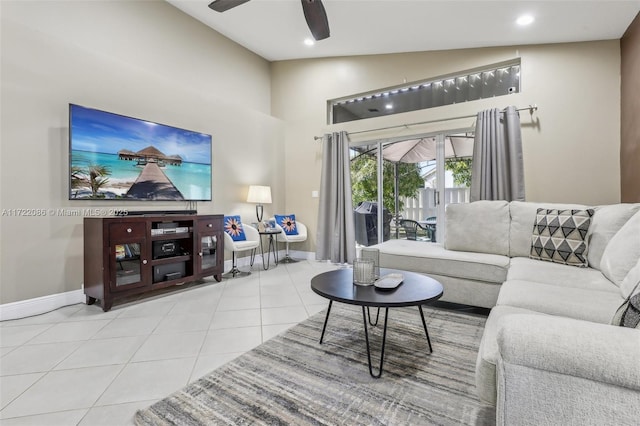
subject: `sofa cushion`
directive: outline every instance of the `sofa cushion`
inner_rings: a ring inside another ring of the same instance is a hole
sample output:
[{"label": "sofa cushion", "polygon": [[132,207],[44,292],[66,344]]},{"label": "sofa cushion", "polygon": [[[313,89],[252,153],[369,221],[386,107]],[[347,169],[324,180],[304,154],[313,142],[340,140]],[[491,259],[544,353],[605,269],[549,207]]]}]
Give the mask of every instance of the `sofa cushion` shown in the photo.
[{"label": "sofa cushion", "polygon": [[472,203],[448,204],[446,212],[446,228],[445,247],[449,250],[494,254],[507,256],[509,252],[509,241],[506,237],[509,232],[510,217],[508,203],[504,201],[477,201]]},{"label": "sofa cushion", "polygon": [[502,283],[506,278],[510,261],[509,257],[492,254],[446,250],[441,243],[435,243],[410,240],[390,240],[372,247],[380,249],[380,266],[411,271],[428,274],[433,274],[491,282],[498,284]]},{"label": "sofa cushion", "polygon": [[617,309],[623,301],[619,293],[604,291],[590,290],[546,284],[522,280],[509,280],[502,285],[498,299],[497,304],[527,309],[552,315],[562,316],[600,323],[609,324]]},{"label": "sofa cushion", "polygon": [[589,248],[588,255],[588,260],[589,266],[596,269],[600,269],[600,265],[603,253],[607,245],[612,238],[619,230],[636,212],[640,210],[640,203],[634,204],[615,204],[596,207],[594,216],[593,216],[589,230],[588,241]]},{"label": "sofa cushion", "polygon": [[545,315],[540,313],[525,309],[508,306],[496,306],[491,311],[486,322],[477,357],[475,378],[476,384],[476,392],[479,398],[491,404],[496,405],[496,366],[498,359],[498,348],[497,335],[498,331],[506,317],[517,314]]},{"label": "sofa cushion", "polygon": [[544,203],[526,202],[514,201],[509,204],[509,208],[511,220],[509,234],[509,256],[514,257],[528,257],[531,249],[531,238],[537,211],[538,208],[555,209],[584,209],[588,206],[576,204]]},{"label": "sofa cushion", "polygon": [[442,301],[486,308],[490,309],[495,307],[501,285],[500,283],[481,281],[471,279],[446,276],[432,273],[428,273],[427,275],[441,283],[444,289],[444,295],[438,300]]},{"label": "sofa cushion", "polygon": [[637,212],[629,219],[611,239],[607,245],[602,256],[600,268],[604,275],[617,285],[619,286],[640,257],[640,212]]},{"label": "sofa cushion", "polygon": [[588,247],[586,238],[594,211],[593,209],[576,210],[572,209],[561,210],[557,209],[548,209],[538,208],[533,230],[530,258],[574,266],[587,267],[587,253]]},{"label": "sofa cushion", "polygon": [[629,272],[625,277],[620,286],[621,295],[625,300],[629,297],[634,290],[640,291],[637,287],[640,282],[640,257],[635,265]]},{"label": "sofa cushion", "polygon": [[580,268],[548,262],[543,262],[538,260],[522,257],[511,258],[511,262],[507,276],[507,281],[516,280],[522,280],[554,285],[558,286],[580,288],[589,290],[604,291],[618,293],[620,290],[599,271],[592,268]]},{"label": "sofa cushion", "polygon": [[624,302],[618,309],[614,315],[611,324],[621,326],[640,328],[640,322],[638,322],[638,309],[640,309],[640,258],[635,266],[631,269],[621,284],[620,289]]},{"label": "sofa cushion", "polygon": [[[567,386],[551,391],[551,395],[573,392],[575,397],[588,396],[578,387],[591,388],[589,380],[606,386],[599,387],[600,392],[615,391],[614,387],[619,387],[634,391],[640,391],[640,368],[637,368],[640,349],[640,335],[636,330],[623,329],[606,324],[595,324],[573,319],[550,316],[535,317],[526,315],[514,315],[507,321],[502,321],[497,333],[498,346],[501,360],[507,363],[530,367],[531,371],[557,373],[559,379],[568,378],[583,378],[571,387]],[[603,418],[592,421],[571,421],[563,423],[541,421],[521,424],[546,424],[637,425],[638,405],[629,405],[629,400],[625,398],[618,402],[626,402],[626,412],[631,415],[622,422]],[[536,382],[534,378],[521,375],[518,379],[526,386],[539,386],[541,382]],[[571,412],[575,407],[570,405],[560,407]],[[607,396],[591,393],[599,399]],[[594,410],[594,415],[601,415],[601,410]],[[576,419],[574,413],[566,419]],[[547,419],[542,412],[539,419]],[[536,396],[533,388],[529,395]],[[549,395],[543,396],[549,403]],[[537,391],[545,392],[541,386]],[[616,404],[615,398],[610,402]],[[635,400],[640,401],[637,394]]]}]

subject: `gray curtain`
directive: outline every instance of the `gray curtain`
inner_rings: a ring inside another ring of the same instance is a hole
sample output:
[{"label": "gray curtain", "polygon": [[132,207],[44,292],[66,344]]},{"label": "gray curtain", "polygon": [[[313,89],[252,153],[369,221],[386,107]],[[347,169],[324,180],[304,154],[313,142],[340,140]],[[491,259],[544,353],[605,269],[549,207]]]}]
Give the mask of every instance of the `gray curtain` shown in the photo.
[{"label": "gray curtain", "polygon": [[522,143],[520,121],[517,109],[513,106],[509,106],[503,111],[492,109],[479,112],[477,116],[473,157],[470,196],[470,201],[485,200],[525,201],[525,194]]},{"label": "gray curtain", "polygon": [[325,134],[323,138],[323,152],[319,207],[316,256],[316,260],[329,260],[335,263],[352,263],[355,256],[355,234],[351,186],[349,149],[347,132]]}]

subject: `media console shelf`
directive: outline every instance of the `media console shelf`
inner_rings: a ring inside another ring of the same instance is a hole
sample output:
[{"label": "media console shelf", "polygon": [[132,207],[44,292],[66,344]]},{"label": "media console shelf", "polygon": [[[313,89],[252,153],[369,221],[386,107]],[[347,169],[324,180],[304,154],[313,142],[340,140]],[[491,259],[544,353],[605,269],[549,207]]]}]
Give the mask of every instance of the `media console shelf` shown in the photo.
[{"label": "media console shelf", "polygon": [[87,304],[92,304],[99,300],[105,312],[111,309],[114,300],[198,280],[211,275],[219,282],[222,278],[224,257],[223,215],[145,215],[140,216],[84,218],[84,289]]}]

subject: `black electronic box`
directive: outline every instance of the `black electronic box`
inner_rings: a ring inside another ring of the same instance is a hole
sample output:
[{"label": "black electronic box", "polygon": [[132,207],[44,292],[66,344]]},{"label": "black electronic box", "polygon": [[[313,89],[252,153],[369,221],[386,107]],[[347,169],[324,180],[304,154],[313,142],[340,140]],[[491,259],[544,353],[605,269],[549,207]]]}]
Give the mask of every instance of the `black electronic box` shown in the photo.
[{"label": "black electronic box", "polygon": [[177,262],[179,263],[174,263],[162,265],[158,265],[153,267],[153,281],[156,282],[167,281],[184,277],[186,272],[185,267],[185,262]]},{"label": "black electronic box", "polygon": [[157,241],[153,242],[152,253],[154,259],[158,259],[168,257],[178,256],[182,254],[180,246],[177,241],[171,240],[165,241]]}]

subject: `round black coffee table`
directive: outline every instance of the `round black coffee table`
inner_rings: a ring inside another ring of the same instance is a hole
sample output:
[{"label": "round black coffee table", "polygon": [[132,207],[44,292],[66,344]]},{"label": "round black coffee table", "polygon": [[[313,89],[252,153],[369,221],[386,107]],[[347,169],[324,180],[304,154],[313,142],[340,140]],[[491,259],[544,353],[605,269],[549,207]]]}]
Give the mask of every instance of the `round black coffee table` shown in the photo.
[{"label": "round black coffee table", "polygon": [[[369,369],[371,376],[378,378],[382,375],[389,308],[395,307],[418,306],[430,351],[433,352],[423,312],[422,305],[437,301],[443,294],[443,287],[438,281],[417,273],[381,268],[380,272],[381,276],[392,273],[402,273],[404,280],[396,289],[386,290],[379,289],[374,286],[362,286],[353,284],[353,269],[342,269],[326,272],[313,277],[311,281],[311,287],[313,291],[323,297],[329,299],[329,303],[320,340],[321,345],[323,340],[333,301],[361,306],[363,317]],[[373,326],[377,325],[378,319],[372,324],[369,307],[377,307],[379,316],[379,308],[385,308],[385,316],[382,341],[380,364],[377,375],[373,371],[367,325],[367,316],[369,316],[369,324]]]}]

